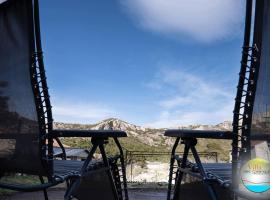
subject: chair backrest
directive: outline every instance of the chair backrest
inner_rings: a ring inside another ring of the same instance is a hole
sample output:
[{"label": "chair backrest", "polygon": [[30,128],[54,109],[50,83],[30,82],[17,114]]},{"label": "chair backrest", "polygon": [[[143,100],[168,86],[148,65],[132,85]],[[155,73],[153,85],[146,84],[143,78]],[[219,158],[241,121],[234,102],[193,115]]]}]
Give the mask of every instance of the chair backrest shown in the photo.
[{"label": "chair backrest", "polygon": [[42,101],[41,97],[43,96],[39,79],[42,75],[39,68],[37,58],[37,44],[36,39],[39,33],[36,30],[38,25],[35,21],[35,1],[31,0],[8,0],[0,5],[0,164],[0,172],[18,172],[43,175],[48,175],[49,165],[46,147],[46,140],[44,136],[46,132],[44,124],[44,112],[41,112],[46,105]]},{"label": "chair backrest", "polygon": [[254,62],[254,67],[256,68],[257,72],[254,78],[256,81],[256,86],[254,89],[255,94],[253,102],[253,107],[251,129],[250,133],[251,139],[251,145],[252,149],[259,141],[266,140],[270,141],[270,0],[257,0],[256,5],[256,10],[254,30],[254,34],[253,43],[259,49],[253,55],[258,59],[257,62]]},{"label": "chair backrest", "polygon": [[[270,112],[269,108],[270,104],[270,45],[270,0],[257,0],[255,6],[255,12],[252,12],[252,0],[247,0],[246,26],[241,69],[235,106],[234,115],[234,133],[238,133],[238,137],[234,139],[233,152],[233,161],[242,164],[251,159],[251,155],[255,145],[260,142],[265,141],[270,141]],[[253,37],[252,46],[250,46],[250,38]],[[251,30],[253,27],[253,35],[250,37]],[[254,24],[252,27],[252,17],[254,17]],[[241,141],[240,146],[236,141]]]}]

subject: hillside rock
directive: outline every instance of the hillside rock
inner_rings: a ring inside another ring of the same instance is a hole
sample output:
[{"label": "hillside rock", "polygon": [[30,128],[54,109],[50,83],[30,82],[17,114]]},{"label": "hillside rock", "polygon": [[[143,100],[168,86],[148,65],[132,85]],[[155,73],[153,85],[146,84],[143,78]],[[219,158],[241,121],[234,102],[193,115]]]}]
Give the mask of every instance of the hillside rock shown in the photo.
[{"label": "hillside rock", "polygon": [[[147,145],[154,146],[167,146],[171,147],[174,141],[173,139],[164,136],[165,128],[162,129],[146,128],[132,124],[116,118],[110,118],[95,124],[71,124],[56,122],[54,123],[54,127],[58,129],[68,129],[91,130],[121,130],[126,132],[129,137],[133,137],[142,143]],[[182,129],[205,130],[231,130],[232,128],[231,122],[227,121],[216,125],[199,125],[201,124],[196,125],[182,126]]]}]

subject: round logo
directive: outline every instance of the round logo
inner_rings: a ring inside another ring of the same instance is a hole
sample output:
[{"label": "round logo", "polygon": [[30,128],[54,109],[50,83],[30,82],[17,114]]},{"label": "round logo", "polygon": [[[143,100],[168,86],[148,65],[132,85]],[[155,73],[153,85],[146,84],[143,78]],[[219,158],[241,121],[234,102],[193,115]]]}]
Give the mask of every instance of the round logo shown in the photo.
[{"label": "round logo", "polygon": [[270,189],[270,163],[266,160],[260,158],[256,158],[249,161],[242,167],[241,174],[241,179],[243,183],[243,184],[246,188],[248,190],[255,193],[261,193],[265,192]]}]

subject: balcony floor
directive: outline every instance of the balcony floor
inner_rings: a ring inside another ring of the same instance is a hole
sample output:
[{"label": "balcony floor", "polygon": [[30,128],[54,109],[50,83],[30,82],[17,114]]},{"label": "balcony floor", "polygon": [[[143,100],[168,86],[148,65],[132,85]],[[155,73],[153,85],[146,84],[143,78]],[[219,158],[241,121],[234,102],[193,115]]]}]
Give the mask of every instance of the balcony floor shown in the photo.
[{"label": "balcony floor", "polygon": [[[166,200],[167,198],[167,189],[165,188],[157,188],[159,189],[151,188],[130,188],[129,191],[129,199],[132,200]],[[206,192],[204,191],[206,190],[201,190],[197,187],[198,188],[188,187],[183,187],[181,198],[181,199],[186,200],[197,200],[199,196],[201,200],[202,199],[209,199]],[[0,200],[37,200],[44,199],[43,194],[42,192],[24,193],[18,192],[8,196],[1,196],[0,194]],[[63,200],[65,190],[63,189],[55,188],[57,189],[50,189],[48,192],[49,195],[49,199],[58,200]],[[220,196],[222,200],[227,198],[221,194],[221,196]],[[239,198],[239,200],[243,200],[245,199]]]},{"label": "balcony floor", "polygon": [[[130,200],[165,200],[166,198],[166,189],[150,189],[144,188],[146,189],[131,189],[129,190],[129,194]],[[9,196],[0,196],[0,200],[36,200],[43,199],[43,194],[42,192],[24,193],[19,192]],[[61,189],[51,189],[53,190],[49,190],[48,195],[49,193],[49,199],[58,200],[63,200],[64,193],[65,191]]]}]

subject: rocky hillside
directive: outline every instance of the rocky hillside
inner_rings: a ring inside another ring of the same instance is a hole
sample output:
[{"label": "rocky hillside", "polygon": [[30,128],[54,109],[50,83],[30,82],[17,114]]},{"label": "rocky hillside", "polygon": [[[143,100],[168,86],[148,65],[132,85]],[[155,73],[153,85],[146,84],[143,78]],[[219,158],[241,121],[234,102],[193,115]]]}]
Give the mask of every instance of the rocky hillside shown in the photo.
[{"label": "rocky hillside", "polygon": [[[121,130],[127,132],[128,137],[121,140],[122,144],[126,149],[136,151],[169,151],[173,145],[174,139],[163,136],[165,129],[159,129],[147,128],[128,123],[122,120],[114,118],[110,118],[102,121],[96,124],[71,124],[55,122],[54,127],[58,129],[69,129],[92,130],[104,130],[108,129],[117,130]],[[208,152],[212,151],[216,151],[226,160],[229,156],[230,142],[228,141],[201,139],[197,145],[198,151]],[[185,129],[204,130],[232,130],[231,122],[227,121],[216,125],[199,125],[182,126],[177,128]],[[89,141],[88,138],[74,138],[72,139],[64,139],[63,142],[70,146],[76,146],[85,147],[89,145]],[[180,147],[179,151],[183,150]]]},{"label": "rocky hillside", "polygon": [[[167,130],[165,128],[161,129],[147,128],[135,125],[116,118],[110,118],[95,124],[73,124],[69,123],[55,122],[54,125],[55,128],[64,129],[78,129],[85,130],[83,129],[96,130],[104,130],[109,129],[126,131],[129,133],[137,135],[137,133],[142,132],[140,133],[149,132],[154,132]],[[232,122],[228,121],[223,122],[216,125],[203,125],[199,124],[184,126],[180,126],[176,128],[179,128],[185,129],[206,130],[231,130],[232,128]]]},{"label": "rocky hillside", "polygon": [[156,146],[164,145],[164,141],[165,141],[165,145],[169,145],[171,144],[171,140],[167,138],[163,135],[165,129],[154,129],[146,128],[134,125],[119,119],[114,118],[110,118],[102,121],[96,124],[86,125],[78,124],[74,124],[60,123],[56,122],[54,125],[55,128],[64,129],[75,129],[86,130],[84,129],[93,130],[109,130],[107,129],[116,130],[120,130],[125,131],[128,135],[129,138],[135,138],[140,142],[147,145],[152,146]]},{"label": "rocky hillside", "polygon": [[[140,126],[134,125],[119,119],[114,118],[110,118],[102,121],[96,124],[86,124],[88,125],[80,124],[72,124],[62,123],[56,122],[54,125],[55,128],[60,129],[65,129],[96,130],[106,130],[110,129],[115,130],[121,130],[127,132],[128,136],[134,138],[135,138],[142,143],[143,143],[150,146],[171,146],[173,141],[169,138],[164,136],[164,131],[167,129],[161,129],[145,128]],[[227,121],[224,122],[216,125],[194,125],[177,127],[180,128],[184,129],[205,130],[230,130],[232,129],[231,122]]]}]

